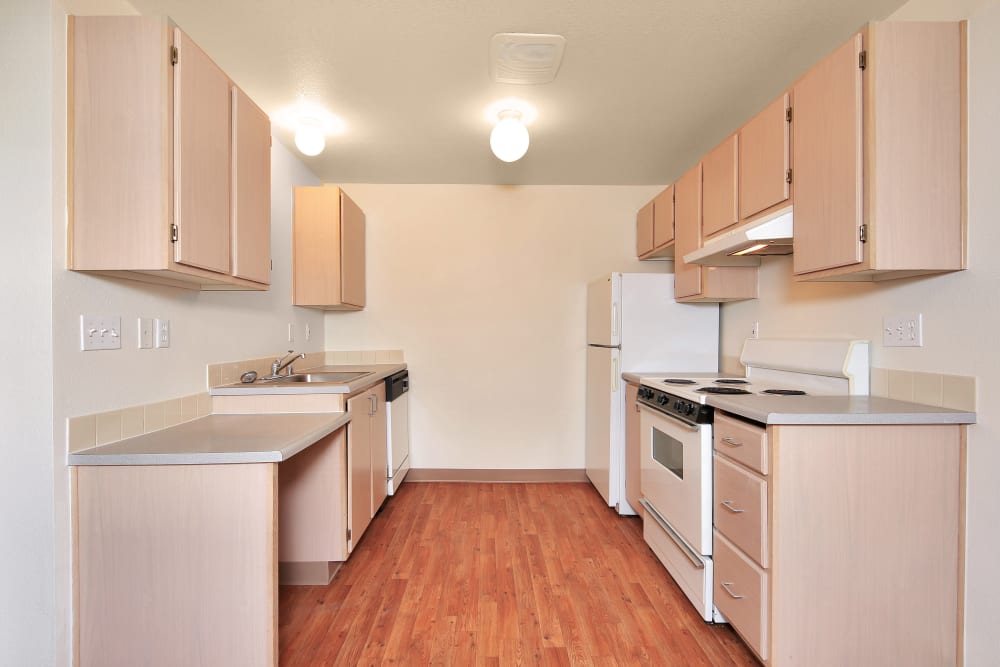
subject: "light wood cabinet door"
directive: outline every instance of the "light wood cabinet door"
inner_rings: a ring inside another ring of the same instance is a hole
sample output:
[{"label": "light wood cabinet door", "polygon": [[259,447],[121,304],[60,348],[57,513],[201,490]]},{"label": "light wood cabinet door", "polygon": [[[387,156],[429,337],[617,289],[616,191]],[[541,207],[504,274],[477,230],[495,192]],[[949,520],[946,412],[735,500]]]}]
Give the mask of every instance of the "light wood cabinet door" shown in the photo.
[{"label": "light wood cabinet door", "polygon": [[638,211],[636,221],[636,251],[637,257],[642,257],[651,251],[654,246],[654,202],[650,201]]},{"label": "light wood cabinet door", "polygon": [[182,31],[175,29],[175,47],[179,53],[174,71],[174,191],[177,238],[174,248],[176,262],[222,273],[230,273],[230,204],[231,182],[230,176],[231,142],[230,82],[224,72]]},{"label": "light wood cabinet door", "polygon": [[625,412],[625,465],[626,469],[625,484],[625,496],[628,503],[635,512],[641,515],[642,510],[639,500],[642,496],[640,483],[641,473],[641,462],[640,419],[639,406],[637,398],[638,386],[630,383],[626,385]]},{"label": "light wood cabinet door", "polygon": [[675,184],[675,257],[674,261],[675,279],[675,298],[695,296],[702,293],[702,266],[686,264],[683,259],[684,255],[698,249],[701,244],[701,195],[702,177],[700,163],[683,175]]},{"label": "light wood cabinet door", "polygon": [[794,86],[793,156],[795,189],[794,273],[805,273],[860,263],[863,258],[861,230],[863,222],[862,151],[862,71],[859,66],[862,38],[860,33],[812,68]]},{"label": "light wood cabinet door", "polygon": [[791,108],[790,93],[785,93],[769,105],[739,130],[739,218],[744,220],[756,214],[781,204],[790,198],[791,188],[789,175],[790,163],[790,123],[788,116]]},{"label": "light wood cabinet door", "polygon": [[674,185],[669,185],[653,199],[653,244],[656,249],[662,248],[675,240]]},{"label": "light wood cabinet door", "polygon": [[372,482],[371,439],[372,424],[371,419],[371,402],[368,391],[348,400],[348,410],[353,415],[348,428],[348,461],[350,534],[349,549],[351,552],[358,543],[371,520],[372,514]]},{"label": "light wood cabinet door", "polygon": [[371,431],[371,455],[372,489],[371,512],[373,518],[387,497],[388,461],[388,449],[387,444],[388,432],[385,385],[381,383],[373,387],[370,393],[374,397],[373,406],[374,412],[372,416]]},{"label": "light wood cabinet door", "polygon": [[241,90],[233,85],[232,92],[233,153],[232,255],[234,276],[262,283],[270,283],[270,152],[271,142],[269,117]]},{"label": "light wood cabinet door", "polygon": [[739,150],[738,137],[735,133],[703,157],[702,164],[702,238],[708,238],[736,224],[739,218],[738,212],[737,185],[738,155]]},{"label": "light wood cabinet door", "polygon": [[366,304],[366,245],[365,214],[356,203],[341,191],[341,262],[342,266],[341,303],[362,309]]}]

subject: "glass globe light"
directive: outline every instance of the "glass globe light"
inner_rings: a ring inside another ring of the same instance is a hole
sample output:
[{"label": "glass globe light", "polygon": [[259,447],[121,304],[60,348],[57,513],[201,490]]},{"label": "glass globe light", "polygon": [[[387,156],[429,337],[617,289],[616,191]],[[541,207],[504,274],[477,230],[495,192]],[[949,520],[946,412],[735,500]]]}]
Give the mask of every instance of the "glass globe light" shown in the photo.
[{"label": "glass globe light", "polygon": [[524,156],[529,146],[529,134],[521,119],[521,115],[518,111],[506,110],[498,113],[500,120],[492,131],[490,137],[491,150],[497,158],[505,162],[514,162]]},{"label": "glass globe light", "polygon": [[325,147],[325,137],[319,122],[319,120],[304,118],[299,120],[295,135],[295,144],[299,151],[305,155],[309,156],[313,156],[317,155],[323,151]]}]

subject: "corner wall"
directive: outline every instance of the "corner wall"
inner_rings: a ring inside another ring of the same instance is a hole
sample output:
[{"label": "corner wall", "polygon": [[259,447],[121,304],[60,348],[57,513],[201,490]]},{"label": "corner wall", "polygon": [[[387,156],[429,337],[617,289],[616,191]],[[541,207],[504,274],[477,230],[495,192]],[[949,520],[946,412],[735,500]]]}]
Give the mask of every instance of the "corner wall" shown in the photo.
[{"label": "corner wall", "polygon": [[327,314],[327,349],[403,349],[410,372],[411,465],[415,468],[583,469],[586,283],[612,271],[672,271],[670,262],[637,262],[634,247],[635,212],[658,192],[657,187],[547,186],[515,187],[464,185],[344,185],[344,190],[367,212],[367,307],[363,312]]},{"label": "corner wall", "polygon": [[[722,351],[726,370],[739,370],[737,358],[755,320],[760,322],[761,337],[856,337],[872,340],[872,365],[876,367],[978,376],[978,423],[969,429],[968,452],[967,518],[966,665],[995,665],[1000,648],[995,626],[1000,618],[1000,583],[992,573],[1000,559],[1000,537],[995,529],[1000,519],[1000,389],[992,379],[1000,376],[996,331],[1000,331],[1000,267],[994,254],[1000,245],[1000,227],[996,222],[1000,201],[998,145],[1000,136],[996,121],[1000,116],[1000,3],[966,2],[980,7],[971,16],[969,27],[969,270],[960,273],[871,284],[795,283],[791,276],[791,257],[764,259],[759,281],[760,299],[722,306]],[[924,317],[924,346],[920,348],[884,348],[881,343],[882,316],[920,312]],[[895,19],[944,19],[958,16],[927,15],[934,7],[951,12],[956,8],[943,0],[920,0],[902,8]]]}]

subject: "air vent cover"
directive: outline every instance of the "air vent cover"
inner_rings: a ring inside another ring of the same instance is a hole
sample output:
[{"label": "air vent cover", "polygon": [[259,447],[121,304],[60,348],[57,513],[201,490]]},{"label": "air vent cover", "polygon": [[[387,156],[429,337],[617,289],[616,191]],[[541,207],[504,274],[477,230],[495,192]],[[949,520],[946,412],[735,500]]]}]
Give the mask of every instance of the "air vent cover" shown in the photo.
[{"label": "air vent cover", "polygon": [[490,70],[491,78],[498,83],[521,84],[541,84],[553,81],[558,73],[565,45],[565,38],[554,34],[498,33],[491,39],[490,54]]}]

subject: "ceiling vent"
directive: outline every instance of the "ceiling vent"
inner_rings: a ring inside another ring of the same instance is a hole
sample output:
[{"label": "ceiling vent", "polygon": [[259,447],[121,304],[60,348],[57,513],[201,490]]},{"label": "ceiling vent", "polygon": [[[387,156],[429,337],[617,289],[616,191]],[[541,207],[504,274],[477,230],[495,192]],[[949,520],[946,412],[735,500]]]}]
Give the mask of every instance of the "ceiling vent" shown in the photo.
[{"label": "ceiling vent", "polygon": [[513,84],[539,84],[548,83],[554,80],[560,67],[566,39],[560,34],[498,33],[491,39],[490,54],[490,76],[495,82]]}]

